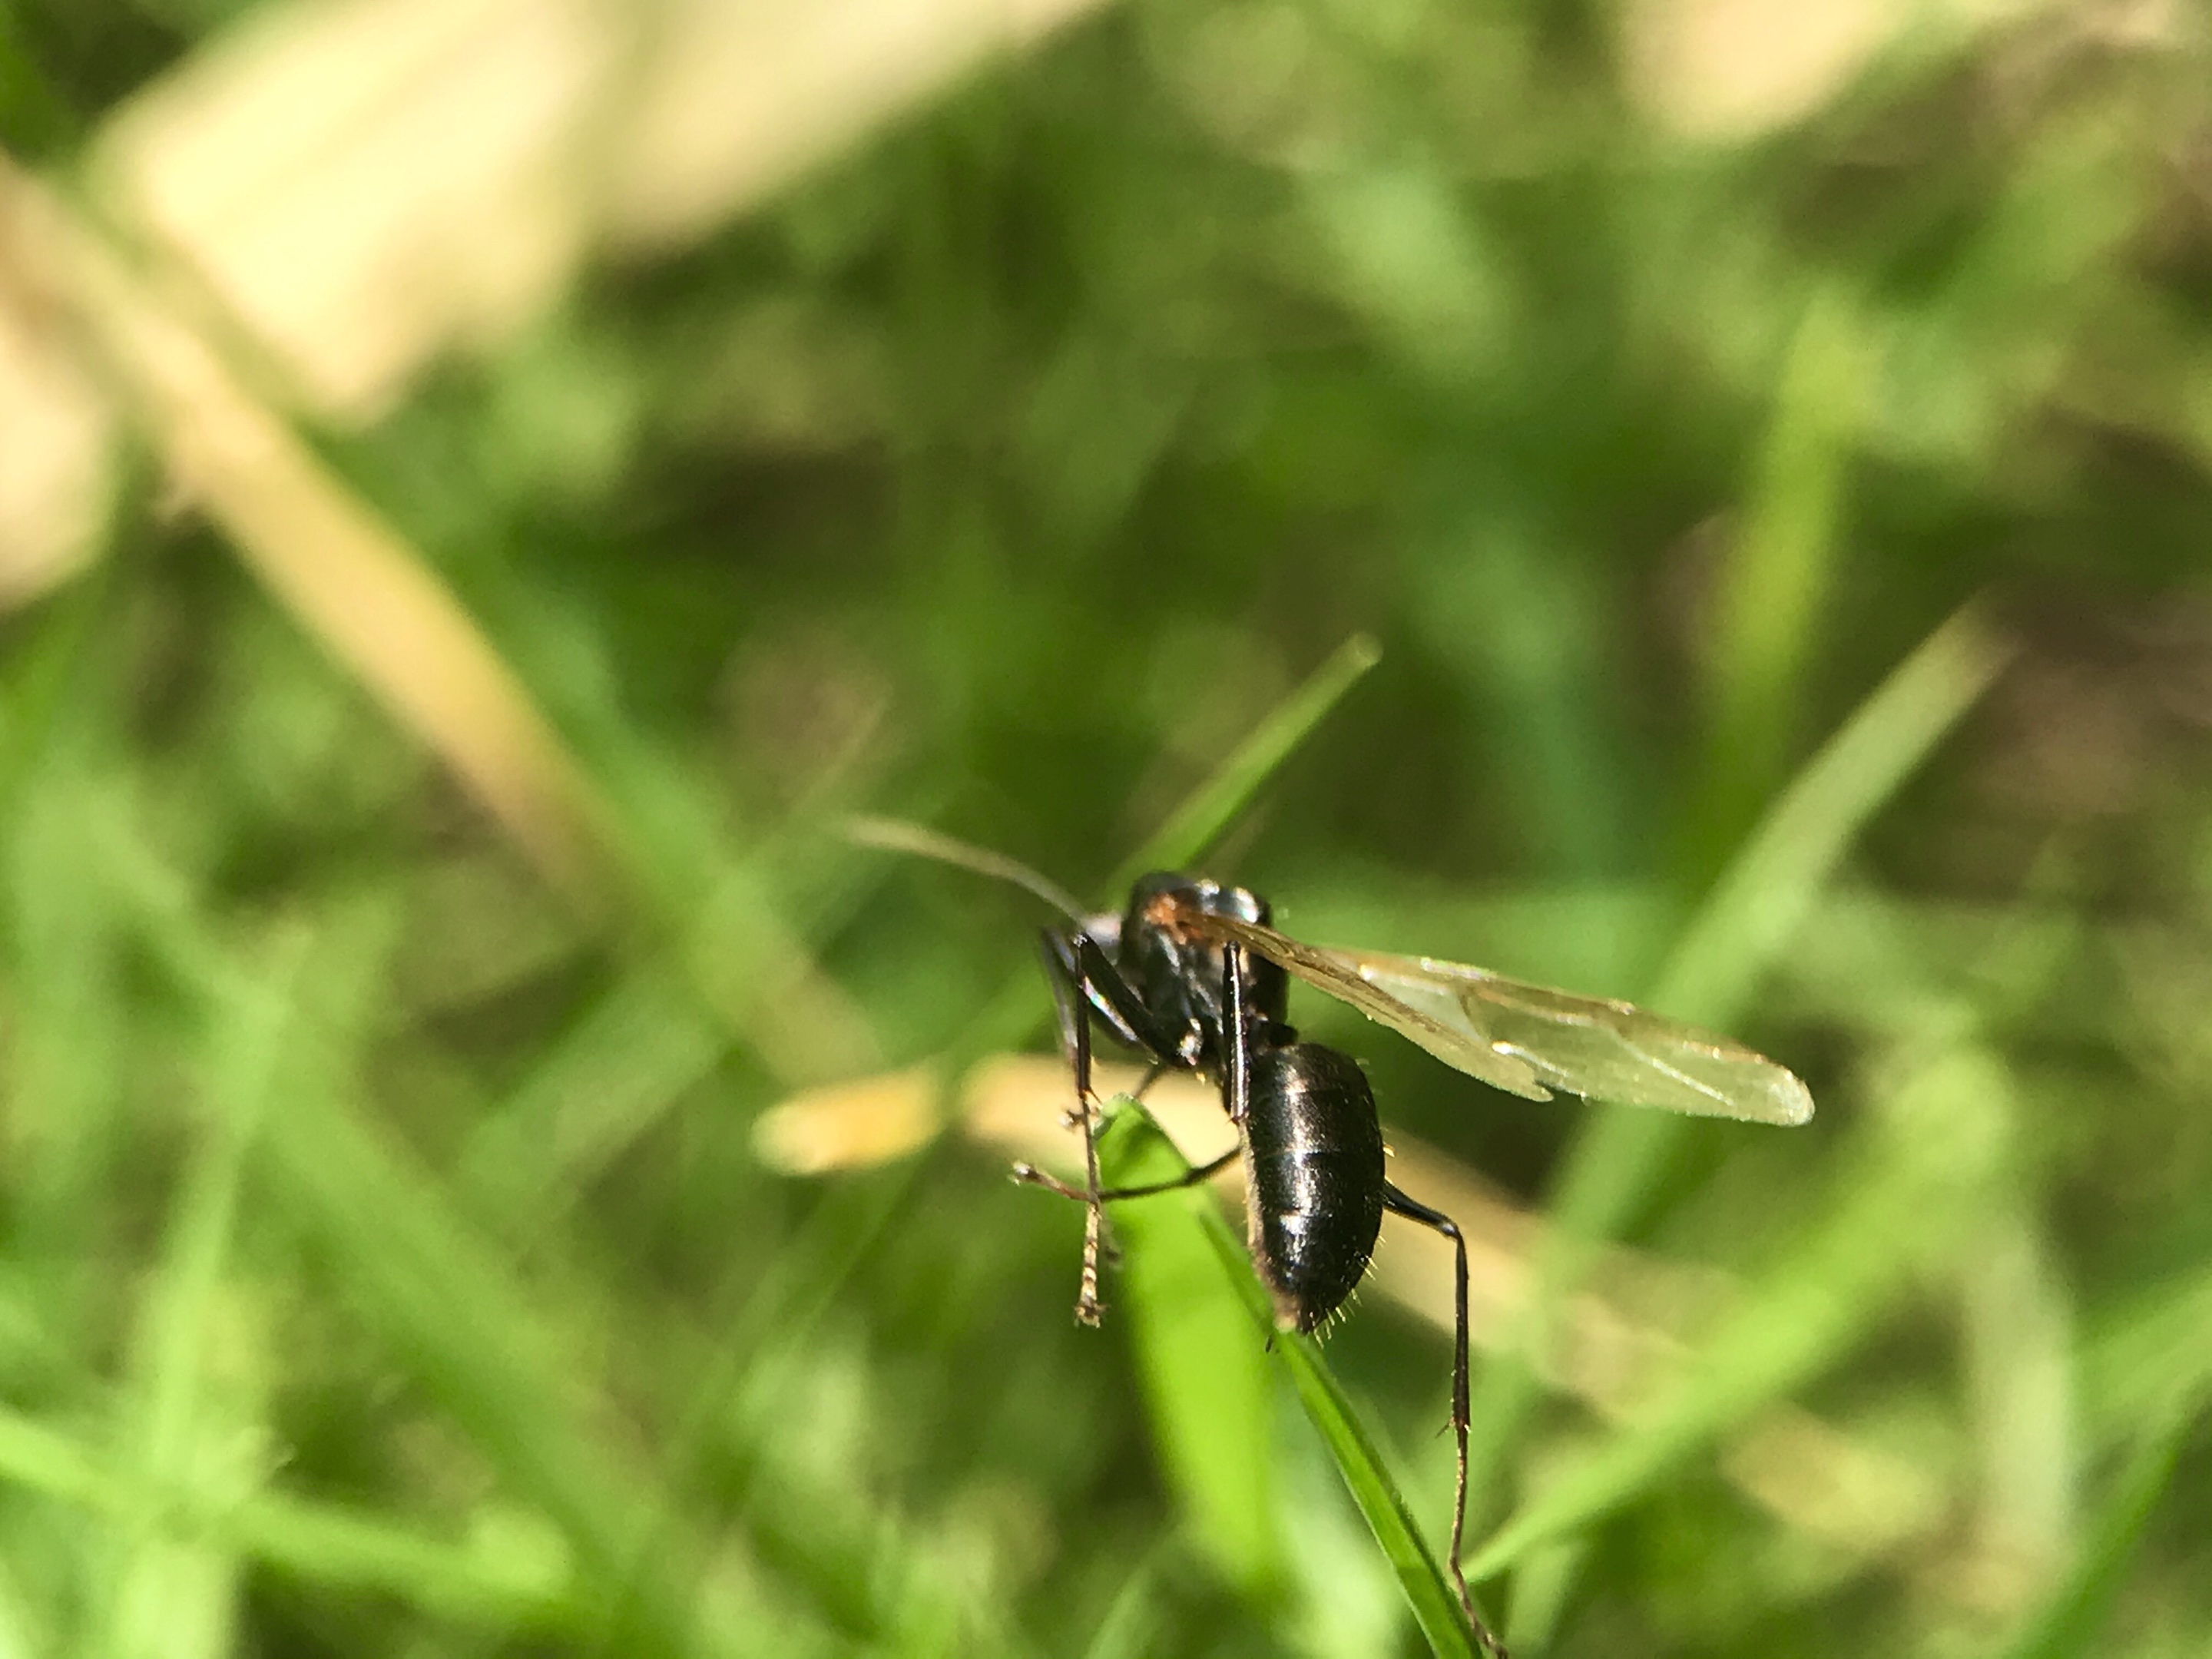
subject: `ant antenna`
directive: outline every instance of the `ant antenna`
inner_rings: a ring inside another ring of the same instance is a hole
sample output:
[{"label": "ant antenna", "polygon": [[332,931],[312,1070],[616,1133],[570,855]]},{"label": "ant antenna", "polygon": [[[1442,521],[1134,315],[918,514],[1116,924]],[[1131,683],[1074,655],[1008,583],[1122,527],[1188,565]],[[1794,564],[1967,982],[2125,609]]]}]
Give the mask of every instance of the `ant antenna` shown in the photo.
[{"label": "ant antenna", "polygon": [[857,845],[913,854],[959,867],[1020,887],[1054,908],[1081,927],[1089,918],[1074,897],[1045,877],[1013,859],[941,834],[909,821],[861,814],[846,818],[840,828],[845,838]]}]

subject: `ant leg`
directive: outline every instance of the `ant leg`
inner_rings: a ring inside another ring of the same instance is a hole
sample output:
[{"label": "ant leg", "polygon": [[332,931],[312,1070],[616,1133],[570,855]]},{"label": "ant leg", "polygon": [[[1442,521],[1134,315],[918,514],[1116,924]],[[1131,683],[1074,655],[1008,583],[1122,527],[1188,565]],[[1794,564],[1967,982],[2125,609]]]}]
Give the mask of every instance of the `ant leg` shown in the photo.
[{"label": "ant leg", "polygon": [[1039,937],[1040,955],[1052,996],[1061,1053],[1078,1080],[1078,1107],[1061,1113],[1064,1127],[1077,1128],[1084,1109],[1085,1080],[1077,1066],[1078,1051],[1085,1038],[1078,1032],[1079,1011],[1086,1001],[1083,988],[1083,971],[1073,945],[1057,929],[1044,928]]},{"label": "ant leg", "polygon": [[[1092,1086],[1090,1021],[1092,1003],[1089,979],[1079,963],[1071,986],[1068,963],[1058,948],[1061,942],[1051,930],[1045,931],[1042,943],[1066,1054],[1070,1062],[1075,1087],[1074,1120],[1079,1121],[1084,1144],[1085,1185],[1079,1195],[1086,1209],[1083,1260],[1075,1317],[1080,1323],[1096,1328],[1101,1321],[1098,1261],[1104,1244],[1104,1219],[1097,1144],[1097,1108]],[[1016,1179],[1025,1179],[1023,1165],[1016,1166]]]},{"label": "ant leg", "polygon": [[[1203,1165],[1194,1167],[1174,1179],[1139,1187],[1099,1190],[1096,1196],[1102,1201],[1109,1202],[1149,1196],[1198,1184],[1217,1174],[1240,1156],[1241,1147],[1233,1148]],[[1076,1201],[1088,1202],[1091,1195],[1083,1190],[1066,1184],[1028,1163],[1017,1163],[1012,1169],[1013,1178],[1019,1183],[1037,1186]]]},{"label": "ant leg", "polygon": [[1015,1179],[1053,1187],[1084,1201],[1087,1210],[1083,1270],[1076,1314],[1079,1322],[1096,1327],[1100,1316],[1098,1261],[1108,1244],[1097,1144],[1097,1104],[1091,1078],[1091,1018],[1102,1018],[1116,1037],[1148,1055],[1156,1073],[1170,1065],[1182,1046],[1164,1030],[1096,940],[1085,932],[1046,928],[1040,939],[1044,964],[1053,994],[1065,1054],[1075,1077],[1077,1103],[1069,1121],[1080,1126],[1084,1138],[1085,1181],[1080,1193],[1043,1179],[1026,1165],[1016,1166]]},{"label": "ant leg", "polygon": [[1239,1129],[1241,1140],[1249,1106],[1249,1033],[1245,1011],[1243,947],[1232,942],[1224,945],[1225,1018],[1223,1034],[1224,1061],[1221,1082],[1224,1110]]},{"label": "ant leg", "polygon": [[1101,1193],[1101,1199],[1110,1201],[1139,1198],[1184,1188],[1204,1182],[1237,1160],[1243,1152],[1241,1146],[1233,1148],[1202,1165],[1193,1167],[1174,1179],[1133,1188],[1109,1189]]},{"label": "ant leg", "polygon": [[1468,1472],[1469,1386],[1468,1266],[1466,1244],[1461,1230],[1447,1215],[1421,1204],[1386,1182],[1384,1188],[1384,1208],[1428,1227],[1452,1241],[1455,1249],[1455,1319],[1451,1424],[1456,1443],[1455,1509],[1447,1562],[1469,1623],[1481,1647],[1495,1659],[1508,1659],[1505,1648],[1479,1616],[1460,1564],[1465,1522]]},{"label": "ant leg", "polygon": [[[1053,979],[1056,998],[1070,993],[1085,997],[1095,1018],[1103,1020],[1115,1040],[1146,1054],[1156,1065],[1172,1067],[1182,1046],[1182,1032],[1164,1030],[1125,980],[1110,957],[1089,933],[1049,927],[1041,930],[1040,948],[1048,975]],[[1064,1001],[1060,1004],[1064,1033],[1072,1007]]]},{"label": "ant leg", "polygon": [[1079,1322],[1096,1328],[1100,1322],[1099,1257],[1107,1243],[1097,1141],[1101,1115],[1091,1079],[1090,1011],[1087,995],[1078,1006],[1076,1024],[1077,1038],[1074,1062],[1078,1109],[1081,1115],[1086,1201],[1084,1251],[1076,1317]]}]

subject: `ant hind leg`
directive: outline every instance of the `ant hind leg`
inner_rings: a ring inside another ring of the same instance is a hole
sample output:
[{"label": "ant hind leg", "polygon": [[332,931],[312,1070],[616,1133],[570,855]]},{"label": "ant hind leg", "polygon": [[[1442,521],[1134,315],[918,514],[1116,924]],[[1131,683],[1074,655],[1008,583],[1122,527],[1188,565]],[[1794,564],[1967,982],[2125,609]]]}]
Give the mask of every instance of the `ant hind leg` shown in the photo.
[{"label": "ant hind leg", "polygon": [[1455,1504],[1447,1564],[1474,1634],[1491,1659],[1509,1659],[1505,1648],[1480,1617],[1460,1563],[1465,1525],[1468,1472],[1469,1398],[1469,1291],[1467,1248],[1462,1232],[1449,1217],[1411,1198],[1386,1182],[1384,1202],[1386,1209],[1428,1227],[1450,1240],[1455,1249],[1455,1316],[1451,1423],[1456,1446]]},{"label": "ant hind leg", "polygon": [[[1113,1202],[1150,1196],[1199,1184],[1217,1174],[1240,1156],[1241,1147],[1233,1148],[1204,1164],[1193,1167],[1174,1179],[1133,1188],[1100,1189],[1095,1195],[1101,1202]],[[1012,1165],[1012,1178],[1019,1184],[1035,1185],[1075,1201],[1089,1203],[1091,1194],[1081,1188],[1071,1186],[1024,1161]]]}]

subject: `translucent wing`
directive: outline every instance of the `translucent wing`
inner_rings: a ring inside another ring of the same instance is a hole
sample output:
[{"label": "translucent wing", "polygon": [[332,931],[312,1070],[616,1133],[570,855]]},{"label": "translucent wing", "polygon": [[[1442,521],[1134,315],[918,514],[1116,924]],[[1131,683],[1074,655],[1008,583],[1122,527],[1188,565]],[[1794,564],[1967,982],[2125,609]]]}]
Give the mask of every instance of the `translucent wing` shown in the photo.
[{"label": "translucent wing", "polygon": [[1455,1000],[1428,995],[1412,1004],[1365,978],[1361,970],[1362,959],[1352,953],[1306,945],[1259,925],[1186,909],[1180,919],[1191,929],[1237,942],[1401,1033],[1453,1066],[1501,1089],[1534,1100],[1551,1097],[1528,1060],[1510,1049],[1499,1048],[1470,1025]]},{"label": "translucent wing", "polygon": [[1701,1115],[1787,1125],[1803,1123],[1813,1115],[1812,1099],[1803,1083],[1786,1068],[1727,1038],[1660,1018],[1626,1003],[1584,997],[1514,981],[1475,967],[1432,959],[1314,946],[1237,919],[1186,911],[1182,919],[1189,927],[1238,943],[1398,1031],[1448,1064],[1511,1093],[1542,1100],[1553,1088],[1594,1098]]}]

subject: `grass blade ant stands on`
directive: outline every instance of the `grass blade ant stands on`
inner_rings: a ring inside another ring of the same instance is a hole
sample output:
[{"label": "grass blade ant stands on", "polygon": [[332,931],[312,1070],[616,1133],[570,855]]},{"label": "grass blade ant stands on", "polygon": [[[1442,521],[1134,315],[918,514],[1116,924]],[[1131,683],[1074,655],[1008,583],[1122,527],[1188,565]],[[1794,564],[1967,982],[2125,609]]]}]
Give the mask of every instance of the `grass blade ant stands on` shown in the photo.
[{"label": "grass blade ant stands on", "polygon": [[[1084,1185],[1075,1188],[1024,1163],[1014,1176],[1084,1204],[1087,1220],[1076,1318],[1096,1326],[1105,1205],[1198,1182],[1241,1157],[1245,1175],[1247,1246],[1281,1329],[1310,1333],[1334,1313],[1366,1273],[1386,1210],[1430,1228],[1453,1242],[1456,1254],[1452,1422],[1458,1457],[1448,1567],[1476,1636],[1493,1655],[1504,1651],[1478,1617],[1459,1565],[1467,1499],[1469,1345],[1467,1247],[1456,1224],[1389,1182],[1376,1104],[1364,1073],[1348,1054],[1300,1038],[1287,1019],[1289,979],[1297,977],[1398,1031],[1452,1066],[1510,1093],[1541,1101],[1557,1090],[1602,1100],[1778,1125],[1800,1125],[1813,1115],[1809,1091],[1790,1071],[1734,1042],[1617,1001],[1582,997],[1448,961],[1310,945],[1275,931],[1267,903],[1249,890],[1164,871],[1138,879],[1121,914],[1088,915],[1055,884],[1009,859],[903,823],[867,818],[851,826],[856,841],[945,861],[1024,887],[1066,918],[1042,930],[1039,942],[1076,1092],[1067,1119],[1083,1135]],[[1091,1085],[1092,1021],[1161,1072],[1191,1069],[1215,1078],[1239,1146],[1164,1185],[1103,1189],[1097,1148],[1100,1106]]]}]

